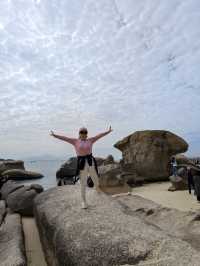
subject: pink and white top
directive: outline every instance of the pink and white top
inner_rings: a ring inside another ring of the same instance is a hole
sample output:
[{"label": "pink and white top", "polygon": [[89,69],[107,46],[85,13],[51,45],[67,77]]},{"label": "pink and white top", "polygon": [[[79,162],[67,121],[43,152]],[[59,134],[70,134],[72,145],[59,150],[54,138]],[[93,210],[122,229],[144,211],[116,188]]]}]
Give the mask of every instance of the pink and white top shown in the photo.
[{"label": "pink and white top", "polygon": [[64,139],[63,140],[73,145],[75,149],[77,156],[84,156],[92,153],[92,147],[94,142],[95,142],[100,138],[110,133],[110,131],[106,131],[108,132],[101,133],[95,136],[96,137],[87,138],[86,140],[82,140],[79,138],[72,138],[64,137]]}]

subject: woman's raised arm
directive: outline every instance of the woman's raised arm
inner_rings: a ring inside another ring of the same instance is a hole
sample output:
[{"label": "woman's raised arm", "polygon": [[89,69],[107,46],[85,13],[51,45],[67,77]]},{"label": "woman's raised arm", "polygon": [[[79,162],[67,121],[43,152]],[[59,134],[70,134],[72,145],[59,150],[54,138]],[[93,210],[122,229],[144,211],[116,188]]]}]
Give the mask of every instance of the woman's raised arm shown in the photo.
[{"label": "woman's raised arm", "polygon": [[111,129],[111,125],[109,129],[109,130],[105,132],[99,134],[93,137],[92,137],[88,139],[92,141],[92,143],[93,143],[97,141],[99,139],[103,137],[113,131],[113,129]]},{"label": "woman's raised arm", "polygon": [[55,132],[51,131],[50,135],[54,137],[67,142],[73,145],[75,144],[76,139],[74,138],[70,138],[68,137],[55,134],[53,133]]}]

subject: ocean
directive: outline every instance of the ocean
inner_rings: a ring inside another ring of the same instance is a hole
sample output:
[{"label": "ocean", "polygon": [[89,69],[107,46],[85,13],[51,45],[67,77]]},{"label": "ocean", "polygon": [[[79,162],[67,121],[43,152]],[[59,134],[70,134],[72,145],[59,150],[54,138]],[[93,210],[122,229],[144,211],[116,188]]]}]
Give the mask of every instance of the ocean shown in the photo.
[{"label": "ocean", "polygon": [[56,172],[60,167],[66,160],[36,160],[32,161],[24,161],[24,165],[26,170],[31,171],[35,171],[40,173],[43,174],[44,177],[40,179],[36,179],[23,181],[19,181],[22,182],[24,184],[39,184],[43,186],[45,190],[53,187],[57,186],[56,177]]}]

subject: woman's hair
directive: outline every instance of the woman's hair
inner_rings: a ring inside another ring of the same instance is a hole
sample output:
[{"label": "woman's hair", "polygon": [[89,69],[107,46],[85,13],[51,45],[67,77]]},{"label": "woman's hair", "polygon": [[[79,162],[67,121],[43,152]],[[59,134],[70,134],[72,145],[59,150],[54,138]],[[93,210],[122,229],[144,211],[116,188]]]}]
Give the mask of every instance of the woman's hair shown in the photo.
[{"label": "woman's hair", "polygon": [[88,131],[86,127],[81,127],[79,130],[79,134],[80,132],[81,131]]}]

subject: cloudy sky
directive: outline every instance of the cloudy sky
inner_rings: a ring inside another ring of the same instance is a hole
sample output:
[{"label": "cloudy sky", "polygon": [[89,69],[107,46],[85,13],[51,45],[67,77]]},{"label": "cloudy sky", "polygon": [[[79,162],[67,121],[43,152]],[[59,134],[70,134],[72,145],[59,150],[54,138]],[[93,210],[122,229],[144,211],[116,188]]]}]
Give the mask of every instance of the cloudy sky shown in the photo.
[{"label": "cloudy sky", "polygon": [[56,157],[65,158],[74,154],[73,148],[68,144],[55,139],[49,136],[49,130],[69,136],[76,136],[79,126],[87,126],[91,136],[108,129],[111,124],[114,131],[109,135],[97,142],[94,148],[94,154],[102,156],[111,153],[117,157],[122,154],[112,147],[116,141],[137,130],[150,129],[164,129],[169,130],[185,138],[190,145],[189,154],[195,155],[200,153],[200,77],[199,73],[200,57],[200,0],[173,0],[169,1],[151,0],[47,0],[0,0],[0,111],[0,157],[6,158],[47,157]]}]

